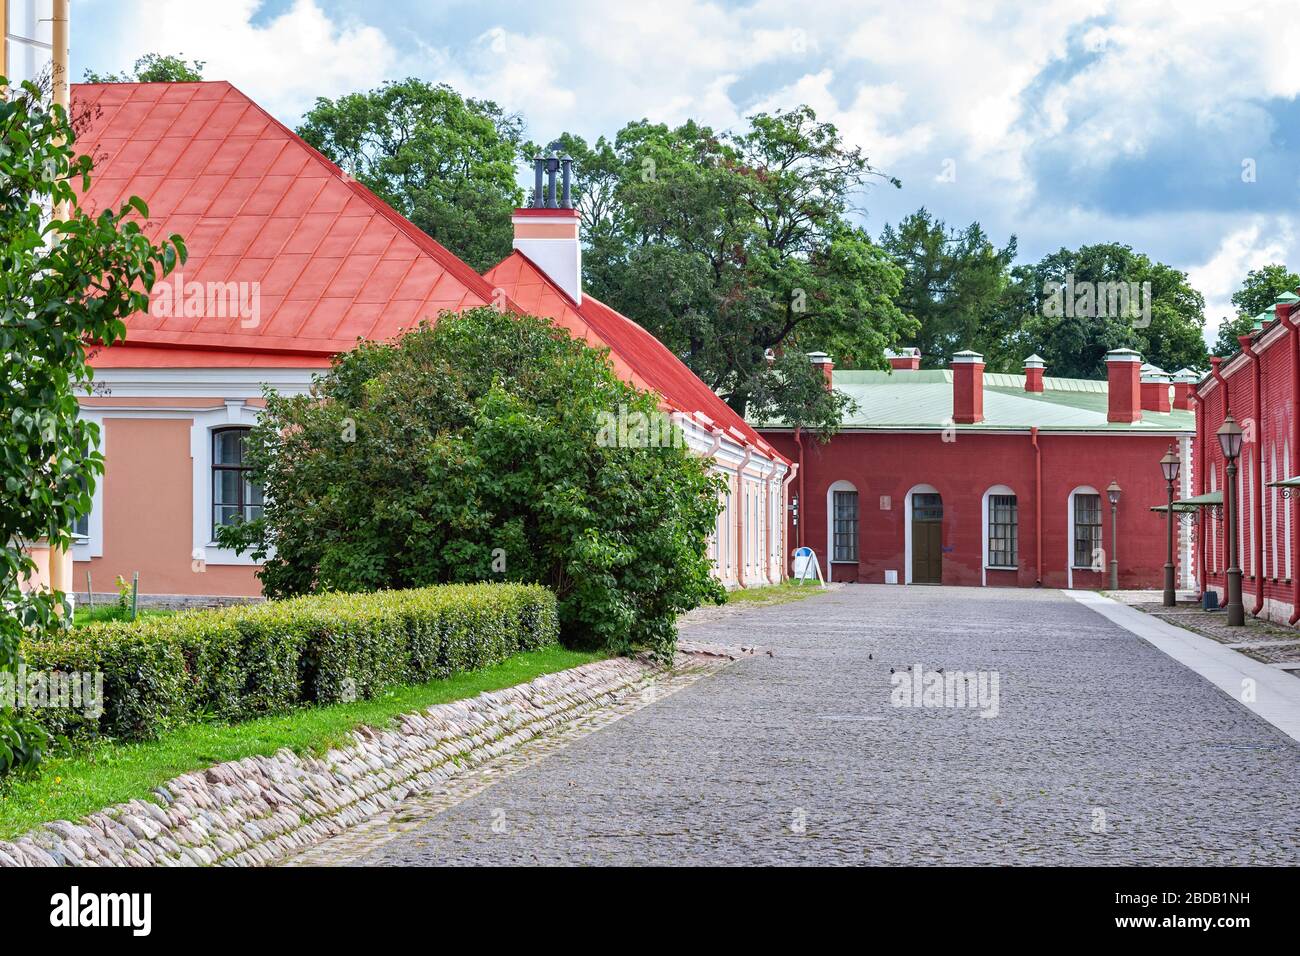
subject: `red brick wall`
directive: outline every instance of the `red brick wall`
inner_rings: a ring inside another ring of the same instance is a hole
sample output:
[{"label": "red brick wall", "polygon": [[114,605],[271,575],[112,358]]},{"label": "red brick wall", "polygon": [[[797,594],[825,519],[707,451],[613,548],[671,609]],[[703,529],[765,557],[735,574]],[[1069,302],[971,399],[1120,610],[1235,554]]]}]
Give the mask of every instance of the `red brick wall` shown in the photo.
[{"label": "red brick wall", "polygon": [[[1211,470],[1214,476],[1213,486],[1222,489],[1224,482],[1223,458],[1216,434],[1225,417],[1225,397],[1246,434],[1238,470],[1240,512],[1239,556],[1243,574],[1243,601],[1249,614],[1256,607],[1261,589],[1265,604],[1260,615],[1281,621],[1289,618],[1294,602],[1294,540],[1297,517],[1296,505],[1266,484],[1300,472],[1292,432],[1297,400],[1293,383],[1293,332],[1265,337],[1268,345],[1255,344],[1260,374],[1261,407],[1256,410],[1254,398],[1254,360],[1235,359],[1226,377],[1226,387],[1201,385],[1196,394],[1201,408],[1197,442],[1197,473],[1203,477],[1205,491],[1211,487]],[[1206,552],[1205,584],[1225,599],[1227,559],[1223,522],[1209,517],[1200,532]],[[1256,476],[1257,458],[1263,475]]]},{"label": "red brick wall", "polygon": [[[905,495],[917,484],[933,485],[943,499],[943,584],[981,585],[983,561],[983,495],[993,485],[1008,485],[1017,496],[1019,531],[1017,571],[988,571],[989,586],[1033,586],[1040,575],[1037,565],[1038,539],[1035,524],[1035,450],[1028,435],[958,433],[955,441],[944,442],[940,434],[842,433],[824,445],[804,435],[801,471],[790,492],[799,495],[802,543],[814,548],[824,565],[827,557],[827,491],[837,479],[852,482],[859,494],[859,561],[854,565],[833,564],[833,579],[881,583],[886,570],[898,570],[899,582],[905,581]],[[1121,587],[1161,587],[1166,548],[1164,519],[1148,509],[1165,501],[1166,489],[1158,464],[1171,439],[1167,436],[1113,435],[1082,436],[1038,434],[1042,465],[1042,586],[1067,587],[1071,534],[1068,524],[1067,496],[1078,486],[1090,486],[1102,496],[1104,544],[1109,562],[1111,547],[1110,514],[1104,491],[1114,478],[1123,490],[1118,520]],[[800,451],[791,433],[764,431],[764,436],[791,460],[800,461]],[[1103,587],[1105,575],[1078,569],[1073,574],[1074,587]],[[889,497],[889,510],[882,510],[881,496]],[[791,529],[790,543],[794,548],[797,534]]]}]

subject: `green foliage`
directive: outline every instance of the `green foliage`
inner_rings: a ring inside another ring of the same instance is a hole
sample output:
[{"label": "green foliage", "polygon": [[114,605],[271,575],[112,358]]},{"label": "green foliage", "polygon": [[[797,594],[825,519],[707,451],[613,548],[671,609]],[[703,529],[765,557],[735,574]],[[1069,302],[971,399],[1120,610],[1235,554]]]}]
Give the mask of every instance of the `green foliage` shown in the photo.
[{"label": "green foliage", "polygon": [[215,720],[189,724],[151,741],[120,743],[104,740],[51,755],[39,774],[13,774],[0,781],[0,839],[10,839],[52,820],[77,820],[102,808],[137,799],[157,799],[152,791],[178,775],[255,755],[271,755],[283,748],[315,755],[353,743],[350,734],[359,727],[387,728],[398,722],[394,719],[433,706],[524,683],[539,676],[587,664],[606,656],[600,653],[571,651],[554,644],[517,654],[499,664],[439,680],[391,688],[371,699],[295,710],[232,724]]},{"label": "green foliage", "polygon": [[447,86],[410,78],[363,93],[349,94],[334,100],[319,97],[297,131],[300,135],[424,231],[482,273],[508,255],[512,247],[511,211],[521,203],[523,194],[515,179],[523,133],[522,119],[505,113],[494,102],[464,98]]},{"label": "green foliage", "polygon": [[992,366],[999,338],[996,331],[1005,310],[1010,266],[1016,255],[1017,242],[1014,236],[1000,250],[990,241],[977,222],[960,231],[952,229],[922,208],[893,227],[887,225],[881,234],[881,245],[903,272],[902,288],[896,300],[903,312],[919,321],[919,330],[912,341],[921,351],[923,368],[947,367],[954,352],[966,349],[980,351]]},{"label": "green foliage", "polygon": [[188,64],[180,55],[166,55],[155,53],[148,53],[136,60],[132,73],[100,73],[87,69],[84,73],[84,83],[126,83],[197,82],[203,79],[202,72],[206,61],[195,60]]},{"label": "green foliage", "polygon": [[602,138],[590,147],[579,137],[565,135],[559,146],[574,156],[579,208],[590,247],[584,252],[584,279],[590,292],[652,331],[741,414],[833,430],[847,401],[819,387],[820,375],[807,361],[769,364],[769,356],[826,350],[845,366],[884,366],[883,350],[910,335],[916,326],[894,304],[903,276],[881,248],[849,221],[850,203],[867,180],[880,176],[858,149],[845,144],[834,125],[819,122],[810,107],[755,116],[741,132],[723,134],[690,121],[677,129],[644,121],[627,124],[612,142]]},{"label": "green foliage", "polygon": [[[177,235],[158,247],[140,229],[148,213],[143,201],[133,196],[120,207],[89,215],[77,205],[78,190],[89,188],[92,160],[75,152],[75,133],[62,107],[52,106],[31,83],[0,99],[0,351],[4,358],[0,405],[0,556],[0,671],[17,668],[20,639],[25,635],[41,637],[61,628],[62,593],[22,588],[36,569],[23,544],[45,538],[56,548],[69,548],[75,519],[89,511],[94,482],[103,469],[96,426],[80,419],[77,392],[88,387],[93,376],[86,357],[86,348],[110,345],[125,335],[124,316],[146,309],[151,284],[184,259],[185,247]],[[13,766],[32,766],[46,742],[38,726],[24,716],[0,710],[0,776]]]},{"label": "green foliage", "polygon": [[118,593],[117,604],[117,609],[124,615],[129,614],[132,606],[132,599],[133,585],[121,575],[117,575],[115,581],[115,587]]},{"label": "green foliage", "polygon": [[1238,336],[1250,334],[1253,330],[1255,317],[1271,308],[1282,294],[1288,292],[1295,293],[1300,287],[1300,275],[1290,272],[1283,264],[1271,264],[1250,271],[1240,287],[1230,299],[1237,310],[1236,316],[1222,321],[1212,353],[1224,357],[1232,355],[1239,350]]},{"label": "green foliage", "polygon": [[150,740],[172,728],[200,719],[238,721],[298,707],[368,699],[396,685],[424,682],[497,663],[517,653],[553,644],[559,635],[555,597],[539,586],[480,584],[356,595],[337,593],[123,622],[93,624],[41,641],[27,642],[23,649],[29,668],[103,673],[103,714],[71,709],[46,709],[33,711],[54,735],[82,741],[104,737],[121,740]]},{"label": "green foliage", "polygon": [[[1145,361],[1168,371],[1204,365],[1206,349],[1203,337],[1204,297],[1190,286],[1186,274],[1117,243],[1088,245],[1076,250],[1061,249],[1032,265],[1015,267],[1008,315],[998,346],[1003,370],[1017,371],[1023,359],[1036,351],[1045,361],[1049,375],[1064,377],[1106,379],[1105,353],[1124,346],[1139,351]],[[1145,326],[1134,315],[1045,315],[1048,282],[1064,284],[1071,275],[1075,283],[1150,283],[1150,324]]]},{"label": "green foliage", "polygon": [[288,596],[333,589],[355,591],[462,581],[505,580],[546,584],[556,593],[566,642],[615,650],[648,645],[666,657],[674,647],[676,614],[723,595],[710,573],[705,543],[716,519],[718,486],[705,463],[681,447],[617,447],[599,442],[601,413],[658,414],[656,399],[619,381],[604,356],[543,320],[476,309],[459,316],[447,314],[389,344],[366,343],[338,357],[310,396],[283,397],[268,392],[265,413],[250,435],[246,458],[267,498],[259,520],[220,529],[221,541],[265,560],[261,578],[267,595]]}]

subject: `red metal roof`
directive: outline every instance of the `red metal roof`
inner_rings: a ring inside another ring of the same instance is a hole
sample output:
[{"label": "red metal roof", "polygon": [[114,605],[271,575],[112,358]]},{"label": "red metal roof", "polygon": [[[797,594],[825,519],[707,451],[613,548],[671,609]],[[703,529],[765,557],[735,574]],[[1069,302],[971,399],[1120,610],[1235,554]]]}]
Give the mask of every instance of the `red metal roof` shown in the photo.
[{"label": "red metal roof", "polygon": [[[95,159],[94,181],[84,203],[91,209],[115,206],[131,194],[144,198],[151,212],[147,231],[154,239],[177,232],[186,238],[190,258],[182,268],[184,282],[260,282],[260,320],[254,328],[243,328],[239,318],[133,315],[127,322],[129,343],[148,346],[327,355],[354,347],[357,337],[384,339],[442,311],[491,304],[492,288],[466,264],[413,225],[227,82],[138,84],[74,84],[72,90],[74,113],[89,110],[88,126],[78,135],[77,148]],[[195,365],[191,354],[177,357],[179,365]],[[130,361],[119,352],[112,364]]]},{"label": "red metal roof", "polygon": [[190,257],[180,271],[184,282],[260,283],[260,314],[256,324],[246,328],[240,318],[137,314],[127,319],[128,341],[92,356],[96,367],[320,366],[361,338],[383,340],[442,312],[498,303],[523,313],[548,317],[595,347],[608,347],[615,371],[629,383],[658,393],[674,410],[703,416],[741,442],[779,459],[779,454],[650,333],[588,295],[579,306],[521,253],[513,254],[482,277],[227,82],[72,85],[73,114],[88,114],[75,145],[95,160],[93,183],[82,204],[89,210],[115,207],[132,194],[144,198],[151,214],[145,230],[154,240],[177,232],[185,238]]},{"label": "red metal roof", "polygon": [[673,409],[689,414],[701,413],[717,427],[730,433],[732,439],[763,452],[767,457],[787,461],[658,339],[636,323],[585,292],[579,305],[523,253],[516,251],[484,275],[492,286],[500,289],[525,313],[547,317],[596,347],[609,347],[616,371],[632,384],[658,393]]}]

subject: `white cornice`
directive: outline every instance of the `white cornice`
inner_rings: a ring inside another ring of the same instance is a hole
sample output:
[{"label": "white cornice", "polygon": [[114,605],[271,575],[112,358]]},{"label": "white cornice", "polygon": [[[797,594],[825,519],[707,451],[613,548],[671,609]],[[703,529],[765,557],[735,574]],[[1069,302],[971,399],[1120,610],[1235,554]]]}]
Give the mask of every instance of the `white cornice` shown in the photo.
[{"label": "white cornice", "polygon": [[307,394],[314,376],[324,370],[308,368],[107,368],[95,370],[96,394],[126,398],[219,398],[244,399],[261,397],[264,384],[281,394]]}]

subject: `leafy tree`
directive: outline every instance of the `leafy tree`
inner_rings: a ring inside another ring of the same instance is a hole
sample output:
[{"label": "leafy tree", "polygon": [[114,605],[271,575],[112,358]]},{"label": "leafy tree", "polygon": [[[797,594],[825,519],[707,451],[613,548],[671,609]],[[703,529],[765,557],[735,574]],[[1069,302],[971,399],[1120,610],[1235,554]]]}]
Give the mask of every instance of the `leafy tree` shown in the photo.
[{"label": "leafy tree", "polygon": [[[1126,347],[1140,351],[1145,361],[1169,371],[1204,364],[1204,297],[1189,285],[1186,274],[1117,243],[1088,245],[1076,250],[1061,249],[1034,264],[1013,268],[1013,283],[1003,337],[998,347],[1004,355],[1013,356],[1015,366],[1034,351],[1044,358],[1050,375],[1083,378],[1106,378],[1105,353],[1113,348]],[[1132,291],[1128,308],[1119,307],[1121,299],[1107,292],[1112,283],[1127,283]],[[1149,283],[1150,296],[1144,295],[1142,283]],[[1073,294],[1074,300],[1068,309],[1064,302]]]},{"label": "leafy tree", "polygon": [[1258,269],[1250,270],[1240,288],[1233,295],[1231,300],[1237,311],[1236,317],[1223,319],[1212,354],[1226,357],[1233,354],[1239,350],[1238,336],[1249,334],[1253,328],[1255,317],[1271,307],[1283,293],[1290,292],[1295,293],[1300,286],[1300,275],[1290,272],[1283,264],[1269,264]]},{"label": "leafy tree", "polygon": [[858,149],[847,146],[833,125],[819,122],[810,107],[755,116],[743,131],[723,134],[691,121],[675,129],[641,120],[625,126],[611,142],[602,137],[592,148],[576,136],[561,137],[560,144],[576,158],[579,205],[589,246],[584,253],[584,282],[593,294],[651,330],[739,412],[833,431],[847,399],[811,386],[821,380],[801,353],[820,350],[832,353],[841,365],[884,366],[883,350],[911,333],[915,325],[893,304],[902,282],[901,272],[864,231],[847,221],[852,199],[867,181],[880,176]]},{"label": "leafy tree", "polygon": [[921,323],[913,343],[921,350],[923,367],[947,367],[954,352],[971,348],[985,353],[990,365],[1001,337],[996,330],[1004,309],[1011,264],[1018,248],[1014,235],[1001,250],[990,241],[977,222],[961,230],[951,230],[924,208],[902,220],[897,227],[885,226],[880,244],[903,271],[902,289],[896,300],[901,310]]},{"label": "leafy tree", "polygon": [[711,572],[705,544],[716,520],[718,487],[704,462],[663,431],[657,446],[646,433],[630,432],[625,442],[611,423],[663,422],[655,398],[619,381],[604,356],[541,319],[508,315],[486,308],[440,318],[388,344],[365,344],[338,357],[310,396],[282,397],[268,391],[266,412],[249,437],[248,460],[267,497],[263,518],[220,529],[222,542],[266,558],[261,577],[267,595],[279,597],[326,590],[367,590],[486,580],[543,583],[557,593],[564,636],[569,643],[620,649],[648,645],[664,656],[672,654],[677,613],[723,595]]},{"label": "leafy tree", "polygon": [[447,86],[410,78],[363,93],[348,94],[334,101],[319,97],[297,132],[427,233],[480,272],[509,255],[512,247],[511,211],[522,202],[523,193],[515,178],[523,137],[523,121],[518,115],[507,114],[491,101],[464,98]]},{"label": "leafy tree", "polygon": [[84,73],[84,81],[88,83],[118,83],[197,82],[203,79],[202,72],[206,61],[195,60],[188,63],[178,55],[166,55],[155,53],[147,53],[135,61],[133,73],[100,73],[87,69]]},{"label": "leafy tree", "polygon": [[[92,344],[110,345],[125,335],[124,316],[147,308],[151,284],[185,257],[183,241],[177,236],[156,247],[139,228],[148,211],[138,197],[92,216],[77,206],[78,189],[88,189],[93,160],[75,153],[75,133],[62,106],[54,106],[30,83],[0,99],[0,282],[0,353],[4,358],[0,405],[0,568],[0,671],[16,668],[22,638],[43,636],[61,627],[65,595],[45,589],[23,590],[36,568],[23,545],[45,538],[55,548],[68,549],[76,517],[90,510],[90,495],[103,466],[96,425],[80,419],[77,392],[87,388],[93,376],[85,351]],[[34,723],[16,712],[0,710],[0,772],[35,765],[48,741]]]}]

